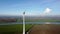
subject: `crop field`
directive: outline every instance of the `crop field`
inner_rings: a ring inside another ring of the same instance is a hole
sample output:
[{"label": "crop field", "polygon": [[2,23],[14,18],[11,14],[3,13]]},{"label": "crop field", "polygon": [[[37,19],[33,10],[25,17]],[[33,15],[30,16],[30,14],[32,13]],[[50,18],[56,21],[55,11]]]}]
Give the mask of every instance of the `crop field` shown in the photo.
[{"label": "crop field", "polygon": [[29,32],[29,34],[60,34],[60,24],[35,24],[31,29]]},{"label": "crop field", "polygon": [[38,19],[34,20],[30,19],[32,20],[26,20],[26,22],[60,22],[60,20],[48,19]]},{"label": "crop field", "polygon": [[[0,25],[0,34],[22,34],[23,32],[23,25],[21,24],[13,24],[11,25]],[[28,24],[27,23],[25,27],[26,31],[26,32],[30,30],[30,28],[34,25]]]},{"label": "crop field", "polygon": [[26,24],[25,27],[26,32],[27,32],[34,26],[31,24]]},{"label": "crop field", "polygon": [[23,29],[22,24],[15,24],[11,25],[0,25],[0,34],[22,34]]}]

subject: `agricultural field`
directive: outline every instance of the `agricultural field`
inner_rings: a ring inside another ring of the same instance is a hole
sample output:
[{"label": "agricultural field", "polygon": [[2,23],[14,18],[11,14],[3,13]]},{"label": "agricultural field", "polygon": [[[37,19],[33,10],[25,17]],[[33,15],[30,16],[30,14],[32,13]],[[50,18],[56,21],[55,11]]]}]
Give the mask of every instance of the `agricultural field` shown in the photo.
[{"label": "agricultural field", "polygon": [[30,29],[29,34],[60,34],[60,24],[36,24]]},{"label": "agricultural field", "polygon": [[[0,34],[22,34],[23,32],[23,25],[21,24],[12,24],[10,25],[0,25]],[[32,29],[31,28],[35,26],[35,24],[32,24],[32,23],[37,22],[35,23],[40,22],[38,23],[45,22],[52,22],[50,23],[55,22],[60,22],[60,21],[59,17],[58,19],[54,18],[55,19],[51,18],[47,18],[43,17],[45,18],[42,18],[38,17],[40,18],[36,17],[30,17],[32,18],[26,17],[25,20],[25,22],[29,23],[30,21],[31,23],[31,24],[26,24],[25,27],[25,32],[28,32]],[[10,23],[8,22],[13,23],[14,22],[19,23],[23,21],[22,18],[14,18],[13,21],[10,17],[10,19],[5,18],[7,19],[3,18],[5,19],[1,19],[0,22],[1,23],[3,23],[4,20],[4,23]],[[8,21],[7,22],[7,20],[8,20]]]},{"label": "agricultural field", "polygon": [[[21,24],[11,24],[9,25],[0,25],[0,34],[22,34],[23,32],[23,25]],[[25,27],[26,32],[27,32],[34,26],[31,24],[26,24]]]},{"label": "agricultural field", "polygon": [[35,25],[30,24],[26,24],[25,27],[26,32],[27,32]]},{"label": "agricultural field", "polygon": [[26,19],[26,22],[60,22],[60,20],[52,19]]},{"label": "agricultural field", "polygon": [[11,25],[0,25],[0,34],[22,34],[23,29],[22,24],[15,24]]}]

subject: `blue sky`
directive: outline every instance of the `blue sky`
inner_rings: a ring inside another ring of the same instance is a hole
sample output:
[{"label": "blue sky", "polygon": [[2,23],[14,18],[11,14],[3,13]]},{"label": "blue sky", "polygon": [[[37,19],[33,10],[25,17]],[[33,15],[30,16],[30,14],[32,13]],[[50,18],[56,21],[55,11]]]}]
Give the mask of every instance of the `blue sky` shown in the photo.
[{"label": "blue sky", "polygon": [[22,15],[22,14],[25,10],[26,15],[43,15],[43,14],[47,8],[51,9],[50,13],[46,14],[49,15],[60,15],[60,0],[0,0],[0,15]]}]

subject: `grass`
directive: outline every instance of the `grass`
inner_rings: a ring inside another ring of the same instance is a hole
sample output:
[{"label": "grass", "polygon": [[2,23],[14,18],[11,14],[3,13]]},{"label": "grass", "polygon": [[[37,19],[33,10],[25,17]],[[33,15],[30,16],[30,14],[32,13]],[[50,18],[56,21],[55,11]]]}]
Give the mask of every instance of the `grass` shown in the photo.
[{"label": "grass", "polygon": [[0,25],[0,34],[2,33],[3,34],[11,34],[18,33],[22,33],[23,29],[22,24],[15,24],[11,25]]},{"label": "grass", "polygon": [[26,32],[30,30],[29,29],[34,25],[30,24],[26,24],[25,26],[27,26],[25,28]]},{"label": "grass", "polygon": [[56,20],[50,19],[38,19],[36,20],[26,20],[26,22],[60,22],[60,20]]},{"label": "grass", "polygon": [[[14,24],[10,25],[0,25],[0,34],[15,34],[13,33],[18,34],[16,33],[21,34],[22,34],[23,30],[23,25],[21,24]],[[26,32],[30,30],[29,29],[34,25],[30,24],[26,24],[26,28],[25,26]]]}]

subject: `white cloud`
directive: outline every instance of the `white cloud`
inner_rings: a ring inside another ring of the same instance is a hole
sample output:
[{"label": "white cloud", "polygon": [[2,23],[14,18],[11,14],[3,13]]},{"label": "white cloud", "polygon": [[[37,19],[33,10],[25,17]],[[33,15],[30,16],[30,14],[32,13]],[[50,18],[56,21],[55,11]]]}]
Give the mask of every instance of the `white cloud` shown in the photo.
[{"label": "white cloud", "polygon": [[52,10],[50,8],[46,8],[44,12],[42,13],[47,14],[51,13]]},{"label": "white cloud", "polygon": [[45,16],[51,13],[52,11],[52,9],[48,8],[46,8],[43,13],[39,14],[42,16]]}]

